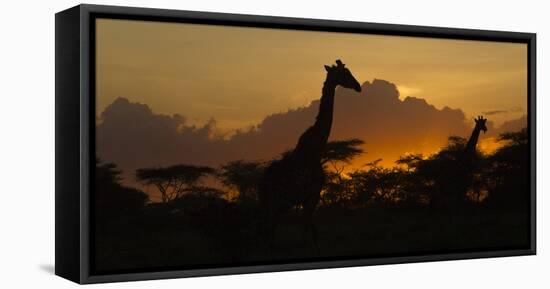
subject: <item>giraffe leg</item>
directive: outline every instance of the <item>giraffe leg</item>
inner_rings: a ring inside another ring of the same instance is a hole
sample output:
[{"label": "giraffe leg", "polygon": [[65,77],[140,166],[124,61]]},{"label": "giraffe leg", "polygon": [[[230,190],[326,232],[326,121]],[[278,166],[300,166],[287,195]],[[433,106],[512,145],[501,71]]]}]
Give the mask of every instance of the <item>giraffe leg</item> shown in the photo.
[{"label": "giraffe leg", "polygon": [[311,249],[312,254],[316,256],[320,254],[320,249],[318,243],[318,231],[313,221],[312,215],[310,214],[305,213],[303,216],[303,232],[304,232],[303,236],[304,246]]},{"label": "giraffe leg", "polygon": [[267,253],[268,258],[273,258],[274,245],[273,238],[273,234],[270,229],[266,237]]},{"label": "giraffe leg", "polygon": [[313,249],[314,254],[316,255],[320,255],[320,250],[318,242],[318,231],[314,223],[313,224],[313,220],[311,220],[309,224],[309,226],[311,234],[311,238]]},{"label": "giraffe leg", "polygon": [[266,257],[271,258],[273,257],[274,245],[274,232],[275,228],[274,223],[270,215],[266,214],[261,217],[260,221],[257,226],[257,239],[259,251],[264,253]]},{"label": "giraffe leg", "polygon": [[268,256],[271,260],[274,256],[275,244],[275,238],[276,224],[274,223],[270,223],[267,229],[267,250]]}]

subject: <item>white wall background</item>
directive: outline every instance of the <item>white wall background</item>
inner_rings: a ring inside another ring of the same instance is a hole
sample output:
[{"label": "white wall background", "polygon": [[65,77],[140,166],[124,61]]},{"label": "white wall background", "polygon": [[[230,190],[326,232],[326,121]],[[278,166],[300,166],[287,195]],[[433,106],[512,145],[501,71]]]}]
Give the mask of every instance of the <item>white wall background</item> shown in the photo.
[{"label": "white wall background", "polygon": [[[545,127],[550,124],[549,103],[549,72],[550,29],[547,1],[476,1],[466,0],[449,2],[445,1],[402,0],[356,1],[349,0],[317,1],[278,0],[268,1],[249,0],[139,1],[90,1],[88,3],[253,14],[436,26],[534,32],[538,33],[538,108],[538,256],[410,264],[308,271],[123,283],[99,285],[106,288],[180,288],[184,287],[205,288],[273,288],[306,286],[310,288],[340,288],[344,287],[373,288],[543,288],[549,285],[550,252],[547,245],[549,237],[548,223],[550,215],[544,209],[550,209],[545,193],[550,188],[549,173],[545,169],[550,160],[550,154],[543,149],[550,145],[550,136]],[[2,1],[0,20],[0,222],[0,288],[69,288],[75,285],[52,274],[54,262],[54,13],[80,3],[76,1],[13,1]]]}]

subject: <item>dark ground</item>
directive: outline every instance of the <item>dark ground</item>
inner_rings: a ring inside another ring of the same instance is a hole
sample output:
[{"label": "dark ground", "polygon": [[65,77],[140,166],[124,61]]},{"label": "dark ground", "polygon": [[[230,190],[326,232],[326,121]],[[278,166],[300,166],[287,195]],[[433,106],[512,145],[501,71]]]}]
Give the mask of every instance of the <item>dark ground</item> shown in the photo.
[{"label": "dark ground", "polygon": [[374,257],[460,251],[527,248],[529,240],[527,212],[504,212],[493,209],[471,207],[464,210],[463,217],[455,219],[452,226],[447,216],[434,214],[425,208],[363,208],[359,209],[329,208],[320,209],[316,214],[315,219],[318,235],[319,254],[314,250],[309,237],[298,223],[299,217],[296,213],[289,215],[276,230],[273,249],[271,254],[257,236],[252,212],[248,214],[228,204],[224,209],[218,208],[214,214],[197,213],[169,210],[159,205],[147,207],[142,215],[120,219],[101,226],[96,233],[96,267],[99,271],[134,270],[174,267],[220,266],[238,263],[257,262],[265,263],[297,259],[348,257]]}]

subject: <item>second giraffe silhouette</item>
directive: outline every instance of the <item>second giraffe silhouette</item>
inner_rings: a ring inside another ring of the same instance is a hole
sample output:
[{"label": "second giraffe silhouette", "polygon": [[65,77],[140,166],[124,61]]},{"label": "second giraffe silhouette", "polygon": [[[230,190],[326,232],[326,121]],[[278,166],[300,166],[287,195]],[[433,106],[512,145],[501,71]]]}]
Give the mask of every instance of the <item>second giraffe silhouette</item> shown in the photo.
[{"label": "second giraffe silhouette", "polygon": [[475,125],[471,134],[465,146],[463,151],[456,152],[453,162],[445,171],[445,179],[440,185],[440,192],[433,196],[432,204],[435,208],[446,210],[451,223],[455,219],[461,216],[466,199],[466,193],[471,186],[473,181],[473,175],[476,170],[476,166],[480,164],[477,153],[477,145],[481,131],[486,132],[488,127],[486,125],[487,119],[480,116],[474,119]]},{"label": "second giraffe silhouette", "polygon": [[349,70],[340,60],[336,60],[336,65],[325,66],[327,74],[326,79],[323,85],[318,114],[314,124],[301,135],[295,148],[281,159],[273,161],[266,169],[260,184],[259,197],[262,218],[260,224],[264,242],[268,242],[269,253],[272,253],[273,246],[274,232],[282,216],[293,209],[300,209],[303,218],[304,234],[310,236],[315,250],[318,254],[317,231],[313,224],[313,214],[320,199],[320,194],[325,181],[325,177],[321,161],[322,156],[326,149],[332,125],[335,90],[338,85],[360,92],[362,87]]}]

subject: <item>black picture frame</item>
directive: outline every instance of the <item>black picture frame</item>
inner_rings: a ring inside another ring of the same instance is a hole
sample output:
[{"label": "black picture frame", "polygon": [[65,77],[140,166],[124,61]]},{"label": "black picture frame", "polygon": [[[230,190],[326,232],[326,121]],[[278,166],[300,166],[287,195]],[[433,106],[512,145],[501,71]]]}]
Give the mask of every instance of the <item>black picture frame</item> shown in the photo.
[{"label": "black picture frame", "polygon": [[[216,13],[93,5],[84,4],[57,13],[55,17],[55,100],[56,154],[55,237],[55,274],[78,283],[93,283],[153,279],[295,270],[388,264],[463,259],[531,255],[536,254],[536,33],[524,33],[448,28],[293,18]],[[344,259],[304,262],[240,265],[228,267],[204,268],[167,268],[158,271],[128,272],[118,272],[114,274],[102,274],[91,269],[93,245],[91,247],[92,203],[93,182],[95,151],[95,101],[95,56],[94,49],[95,31],[94,20],[98,17],[105,18],[128,19],[254,27],[295,29],[304,30],[392,35],[524,43],[528,45],[528,129],[530,148],[530,246],[522,249],[467,252],[444,252],[426,255],[394,256],[363,259]]]}]

